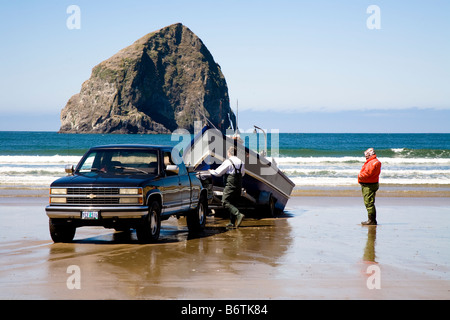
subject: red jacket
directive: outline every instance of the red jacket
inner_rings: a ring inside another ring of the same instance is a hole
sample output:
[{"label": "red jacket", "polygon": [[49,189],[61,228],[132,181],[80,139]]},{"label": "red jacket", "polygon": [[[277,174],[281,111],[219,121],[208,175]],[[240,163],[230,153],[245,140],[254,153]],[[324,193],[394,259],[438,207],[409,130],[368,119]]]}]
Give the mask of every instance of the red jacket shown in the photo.
[{"label": "red jacket", "polygon": [[375,183],[379,182],[379,177],[381,170],[381,163],[377,158],[375,154],[368,159],[362,167],[362,168],[358,176],[358,183]]}]

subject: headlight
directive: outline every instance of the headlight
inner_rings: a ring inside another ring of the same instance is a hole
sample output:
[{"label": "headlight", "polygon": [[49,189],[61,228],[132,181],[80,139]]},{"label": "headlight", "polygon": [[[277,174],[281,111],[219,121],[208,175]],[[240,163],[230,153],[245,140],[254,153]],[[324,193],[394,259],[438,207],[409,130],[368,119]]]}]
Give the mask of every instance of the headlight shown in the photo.
[{"label": "headlight", "polygon": [[66,198],[62,197],[50,197],[50,203],[66,203]]},{"label": "headlight", "polygon": [[50,190],[50,194],[55,195],[66,195],[67,193],[67,189],[65,188],[51,188]]},{"label": "headlight", "polygon": [[125,198],[120,198],[120,200],[119,200],[121,204],[142,204],[142,197],[123,197]]},{"label": "headlight", "polygon": [[123,195],[138,195],[142,194],[142,188],[121,188],[120,190],[120,194]]}]

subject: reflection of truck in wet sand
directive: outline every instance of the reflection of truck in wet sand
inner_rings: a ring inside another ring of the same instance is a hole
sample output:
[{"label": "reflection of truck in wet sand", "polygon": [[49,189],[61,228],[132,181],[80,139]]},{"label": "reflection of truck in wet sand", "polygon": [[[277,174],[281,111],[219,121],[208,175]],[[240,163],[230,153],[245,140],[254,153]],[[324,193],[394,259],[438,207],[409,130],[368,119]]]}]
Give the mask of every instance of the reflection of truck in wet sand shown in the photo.
[{"label": "reflection of truck in wet sand", "polygon": [[173,155],[177,158],[177,152],[172,152],[172,147],[135,145],[112,145],[91,148],[82,158],[76,167],[66,166],[67,176],[54,181],[50,187],[50,197],[46,212],[49,218],[49,226],[52,239],[56,242],[69,242],[73,240],[77,227],[88,226],[101,226],[118,230],[136,229],[138,240],[142,242],[153,242],[159,238],[161,221],[167,219],[172,215],[186,216],[189,232],[200,231],[204,228],[208,203],[206,191],[194,172],[189,172],[184,163],[178,159],[173,159]]}]

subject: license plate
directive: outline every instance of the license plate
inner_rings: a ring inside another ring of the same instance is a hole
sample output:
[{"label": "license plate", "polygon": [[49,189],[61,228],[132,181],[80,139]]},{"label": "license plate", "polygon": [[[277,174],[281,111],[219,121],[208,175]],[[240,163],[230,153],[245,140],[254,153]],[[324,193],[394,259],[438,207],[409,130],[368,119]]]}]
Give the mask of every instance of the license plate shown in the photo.
[{"label": "license plate", "polygon": [[99,212],[97,211],[82,211],[81,214],[81,219],[90,220],[98,220],[99,218]]}]

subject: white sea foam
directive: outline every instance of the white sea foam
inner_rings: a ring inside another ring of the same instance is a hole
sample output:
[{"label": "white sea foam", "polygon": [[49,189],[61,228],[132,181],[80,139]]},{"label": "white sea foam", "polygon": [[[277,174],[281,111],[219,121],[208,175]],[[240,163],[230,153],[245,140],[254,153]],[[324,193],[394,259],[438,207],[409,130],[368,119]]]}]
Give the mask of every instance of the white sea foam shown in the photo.
[{"label": "white sea foam", "polygon": [[57,176],[44,176],[32,175],[10,176],[4,176],[0,175],[0,185],[13,186],[26,186],[33,187],[31,186],[47,187],[55,180],[65,175]]},{"label": "white sea foam", "polygon": [[9,164],[28,164],[32,165],[51,164],[63,164],[68,163],[75,164],[82,158],[79,156],[63,156],[59,155],[47,156],[16,156],[4,155],[0,157],[0,165]]},{"label": "white sea foam", "polygon": [[[280,157],[275,159],[278,166],[297,186],[344,186],[357,185],[357,176],[365,160],[363,157]],[[64,164],[77,164],[82,156],[67,156],[55,155],[53,156],[0,156],[0,185],[48,186],[53,181],[65,175]],[[446,158],[431,159],[427,158],[379,158],[382,164],[382,170],[379,182],[386,184],[403,184],[408,185],[415,184],[424,185],[429,184],[450,185],[450,159]]]},{"label": "white sea foam", "polygon": [[[366,159],[355,157],[287,157],[275,159],[280,169],[298,186],[342,186],[357,185],[357,176]],[[380,178],[380,182],[385,184],[424,185],[434,184],[439,185],[450,185],[450,159],[446,158],[431,159],[425,158],[379,158],[382,163],[382,168]]]},{"label": "white sea foam", "polygon": [[52,156],[0,156],[0,185],[39,186],[47,186],[51,184],[51,182],[65,175],[64,168],[65,164],[76,164],[82,158],[79,156],[67,156],[56,155]]},{"label": "white sea foam", "polygon": [[[358,183],[356,177],[350,178],[320,177],[313,178],[309,177],[305,178],[301,177],[290,177],[297,187],[308,186],[330,186],[334,187],[347,186],[358,186]],[[450,179],[437,179],[427,180],[411,178],[397,178],[393,179],[380,177],[380,184],[383,185],[443,185],[447,186],[450,185]]]},{"label": "white sea foam", "polygon": [[63,173],[64,173],[64,169],[61,165],[52,167],[46,166],[38,166],[34,165],[29,167],[23,166],[0,166],[0,174],[11,175],[31,174],[34,175],[57,175]]},{"label": "white sea foam", "polygon": [[[361,165],[365,163],[365,158],[361,157],[285,157],[281,158],[274,158],[278,164],[312,164],[316,163],[331,164],[342,164],[357,163]],[[389,158],[377,157],[384,164],[431,164],[450,165],[450,158]]]}]

